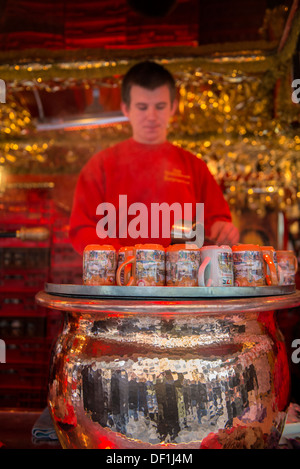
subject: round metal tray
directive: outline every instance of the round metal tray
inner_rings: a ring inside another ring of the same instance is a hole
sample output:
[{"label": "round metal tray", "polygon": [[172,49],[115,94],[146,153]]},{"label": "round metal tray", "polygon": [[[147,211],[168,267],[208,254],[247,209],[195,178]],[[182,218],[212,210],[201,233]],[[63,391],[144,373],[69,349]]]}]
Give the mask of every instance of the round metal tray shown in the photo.
[{"label": "round metal tray", "polygon": [[95,286],[68,284],[57,284],[45,283],[45,292],[53,295],[77,298],[91,298],[134,299],[195,299],[212,297],[217,298],[259,297],[264,296],[272,296],[290,294],[294,293],[296,289],[295,285],[279,286],[245,287],[169,287],[165,286],[159,287],[116,286]]}]

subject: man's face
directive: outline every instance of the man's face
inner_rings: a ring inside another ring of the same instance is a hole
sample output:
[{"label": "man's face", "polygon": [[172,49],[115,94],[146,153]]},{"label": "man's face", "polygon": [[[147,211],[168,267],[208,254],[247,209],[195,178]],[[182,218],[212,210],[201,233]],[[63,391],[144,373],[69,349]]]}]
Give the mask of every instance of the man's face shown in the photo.
[{"label": "man's face", "polygon": [[169,87],[164,85],[153,90],[146,89],[137,85],[133,85],[130,94],[130,103],[129,107],[122,103],[122,110],[125,116],[129,118],[132,128],[133,134],[133,138],[140,143],[151,144],[157,144],[165,142],[167,135],[167,129],[169,121],[176,110],[177,102],[171,103]]}]

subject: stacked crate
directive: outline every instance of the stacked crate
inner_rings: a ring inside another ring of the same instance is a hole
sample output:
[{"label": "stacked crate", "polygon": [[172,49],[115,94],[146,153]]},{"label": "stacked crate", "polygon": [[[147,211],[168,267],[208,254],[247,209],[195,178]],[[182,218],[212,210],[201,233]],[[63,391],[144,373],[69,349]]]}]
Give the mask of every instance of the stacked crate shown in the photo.
[{"label": "stacked crate", "polygon": [[50,272],[49,277],[51,283],[60,284],[82,284],[82,258],[73,248],[70,241],[68,231],[69,233],[69,213],[56,209],[52,227],[52,243],[50,265]]},{"label": "stacked crate", "polygon": [[[47,240],[38,241],[23,241],[15,237],[0,237],[0,338],[5,342],[6,354],[5,363],[0,363],[0,407],[15,407],[42,408],[46,403],[50,350],[55,336],[60,326],[58,317],[55,318],[55,328],[53,324],[53,314],[35,303],[35,296],[37,292],[44,289],[45,282],[49,281],[50,272],[51,244],[51,234]],[[50,188],[28,187],[15,187],[6,190],[0,201],[0,232],[14,233],[21,228],[44,227],[51,233],[51,226],[53,222],[53,207]]]}]

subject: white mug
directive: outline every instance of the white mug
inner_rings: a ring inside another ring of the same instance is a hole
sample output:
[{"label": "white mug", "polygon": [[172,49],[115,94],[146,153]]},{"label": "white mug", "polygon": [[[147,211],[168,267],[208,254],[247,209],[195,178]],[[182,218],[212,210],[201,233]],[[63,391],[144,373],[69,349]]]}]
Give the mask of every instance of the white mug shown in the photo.
[{"label": "white mug", "polygon": [[217,246],[213,245],[211,246],[205,246],[200,249],[200,262],[201,262],[198,274],[198,285],[201,286],[215,287],[222,286],[233,286],[234,282],[233,271],[232,249],[228,246]]}]

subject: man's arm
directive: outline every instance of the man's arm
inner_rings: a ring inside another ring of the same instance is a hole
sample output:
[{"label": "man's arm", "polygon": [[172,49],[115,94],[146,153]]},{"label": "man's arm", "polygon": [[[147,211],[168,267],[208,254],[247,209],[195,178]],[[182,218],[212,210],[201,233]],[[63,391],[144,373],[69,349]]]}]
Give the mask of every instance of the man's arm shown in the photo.
[{"label": "man's arm", "polygon": [[208,238],[213,244],[222,245],[227,245],[231,246],[239,242],[239,233],[238,229],[234,226],[232,222],[222,221],[215,221],[212,225],[208,234]]},{"label": "man's arm", "polygon": [[120,246],[118,238],[108,238],[104,232],[104,238],[100,238],[97,233],[97,225],[99,218],[96,213],[97,207],[103,200],[102,190],[104,183],[102,179],[103,175],[101,174],[95,161],[90,161],[83,169],[80,174],[76,186],[73,202],[72,212],[70,218],[70,227],[69,234],[70,240],[75,250],[82,255],[85,247],[90,244],[108,244],[112,245],[118,250]]},{"label": "man's arm", "polygon": [[224,244],[231,246],[239,241],[239,232],[232,222],[232,219],[228,203],[225,199],[222,191],[219,185],[208,169],[205,163],[202,169],[202,190],[204,190],[204,218],[206,243],[219,245]]}]

